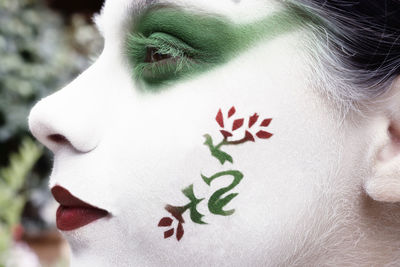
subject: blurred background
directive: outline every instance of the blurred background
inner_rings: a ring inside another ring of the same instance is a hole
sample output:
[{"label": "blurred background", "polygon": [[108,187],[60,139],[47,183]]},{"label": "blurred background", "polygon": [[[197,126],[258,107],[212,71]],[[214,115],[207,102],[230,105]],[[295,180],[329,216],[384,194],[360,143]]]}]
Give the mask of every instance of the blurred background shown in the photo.
[{"label": "blurred background", "polygon": [[55,213],[57,206],[50,194],[48,187],[48,178],[51,171],[52,155],[32,138],[28,130],[27,117],[32,106],[40,99],[61,88],[89,66],[102,50],[102,40],[92,22],[93,15],[99,12],[104,0],[68,0],[0,0],[0,267],[19,266],[27,267],[34,266],[68,266],[69,258],[69,248],[56,229],[55,224]]}]

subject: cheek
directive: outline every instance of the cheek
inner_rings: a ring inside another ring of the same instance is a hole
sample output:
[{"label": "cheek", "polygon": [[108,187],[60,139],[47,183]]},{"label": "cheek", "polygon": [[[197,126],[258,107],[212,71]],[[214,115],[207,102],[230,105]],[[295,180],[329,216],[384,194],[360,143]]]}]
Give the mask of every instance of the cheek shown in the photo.
[{"label": "cheek", "polygon": [[[183,205],[188,204],[188,198],[180,191],[193,183],[195,197],[206,199],[198,206],[198,210],[210,225],[198,227],[185,213],[185,240],[196,242],[195,238],[204,235],[204,241],[211,233],[233,247],[237,240],[254,240],[263,245],[265,239],[285,241],[282,236],[298,232],[299,222],[305,214],[309,213],[310,208],[330,204],[319,202],[326,192],[324,188],[334,185],[336,172],[341,163],[339,156],[342,151],[345,133],[338,127],[339,113],[327,105],[322,98],[305,84],[306,73],[303,62],[297,57],[259,56],[265,54],[266,47],[260,47],[261,51],[255,50],[225,66],[195,80],[184,82],[158,94],[134,94],[122,100],[98,151],[108,157],[109,163],[105,168],[109,170],[113,181],[110,190],[115,197],[115,215],[120,224],[132,235],[163,242],[163,229],[157,228],[157,224],[161,218],[170,215],[164,208],[166,204]],[[256,113],[260,115],[259,119],[272,118],[271,124],[265,129],[274,135],[268,139],[256,138],[256,142],[227,146],[221,149],[233,158],[233,164],[228,161],[223,164],[211,153],[210,147],[205,144],[205,134],[209,134],[216,146],[223,138],[216,118],[219,108],[223,113],[225,130],[232,132],[232,125],[235,119],[244,119],[243,126],[236,130],[231,140],[238,140],[243,137],[248,126],[249,117]],[[240,193],[223,207],[224,211],[236,209],[232,216],[216,216],[210,213],[208,202],[217,191],[232,184],[233,177],[221,177],[206,185],[200,174],[209,177],[227,170],[241,172],[244,178],[220,198],[233,193]],[[291,50],[280,45],[267,47],[272,54],[281,55],[281,49]],[[226,237],[226,227],[235,232],[235,238]],[[237,110],[228,120],[228,112],[233,105]]]}]

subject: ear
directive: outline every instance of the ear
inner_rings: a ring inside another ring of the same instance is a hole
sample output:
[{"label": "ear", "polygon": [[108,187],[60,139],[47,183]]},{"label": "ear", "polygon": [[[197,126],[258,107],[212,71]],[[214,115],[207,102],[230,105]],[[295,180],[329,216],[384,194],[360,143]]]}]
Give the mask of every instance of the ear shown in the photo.
[{"label": "ear", "polygon": [[365,179],[364,186],[366,192],[373,200],[384,202],[400,202],[400,78],[397,78],[393,83],[388,95],[385,98],[384,105],[379,122],[374,125],[376,136],[375,144],[370,144],[374,147],[372,150],[374,160],[373,165],[373,170],[370,176]]}]

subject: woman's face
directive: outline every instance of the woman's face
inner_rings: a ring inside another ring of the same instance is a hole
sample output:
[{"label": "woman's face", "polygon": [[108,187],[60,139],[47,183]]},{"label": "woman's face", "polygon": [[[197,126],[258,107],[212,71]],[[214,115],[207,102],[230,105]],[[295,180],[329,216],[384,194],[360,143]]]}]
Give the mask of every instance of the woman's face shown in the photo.
[{"label": "woman's face", "polygon": [[[33,109],[30,116],[30,126],[34,135],[54,153],[54,164],[49,187],[61,186],[84,202],[107,211],[107,215],[81,227],[61,229],[73,251],[73,263],[92,266],[129,265],[147,266],[163,264],[196,265],[273,265],[299,255],[315,257],[324,239],[334,239],[335,215],[355,211],[361,194],[361,169],[369,169],[363,158],[368,140],[340,116],[340,111],[318,88],[305,47],[310,34],[300,28],[296,19],[281,14],[283,7],[274,1],[241,0],[205,1],[145,1],[116,0],[107,2],[101,16],[97,21],[105,39],[104,51],[92,66],[66,87],[41,101]],[[304,255],[302,249],[314,247],[315,255]],[[59,223],[69,225],[68,218],[60,216]],[[347,220],[357,222],[357,216],[348,216]],[[271,22],[265,27],[258,27],[264,21]]]}]

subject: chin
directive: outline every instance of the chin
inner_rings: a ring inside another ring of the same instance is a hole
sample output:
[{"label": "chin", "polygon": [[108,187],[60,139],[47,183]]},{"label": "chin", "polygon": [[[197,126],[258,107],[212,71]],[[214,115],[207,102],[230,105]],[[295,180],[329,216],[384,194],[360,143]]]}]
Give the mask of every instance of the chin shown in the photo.
[{"label": "chin", "polygon": [[103,218],[89,224],[74,230],[68,231],[61,231],[62,234],[69,243],[71,252],[71,266],[124,266],[123,261],[129,257],[129,254],[121,241],[126,238],[117,225],[113,222],[113,218]]}]

